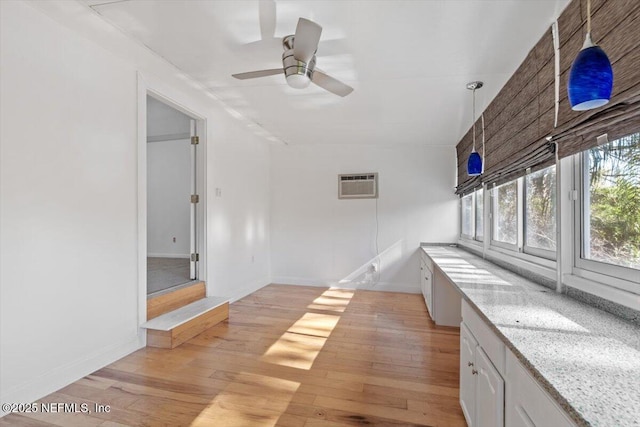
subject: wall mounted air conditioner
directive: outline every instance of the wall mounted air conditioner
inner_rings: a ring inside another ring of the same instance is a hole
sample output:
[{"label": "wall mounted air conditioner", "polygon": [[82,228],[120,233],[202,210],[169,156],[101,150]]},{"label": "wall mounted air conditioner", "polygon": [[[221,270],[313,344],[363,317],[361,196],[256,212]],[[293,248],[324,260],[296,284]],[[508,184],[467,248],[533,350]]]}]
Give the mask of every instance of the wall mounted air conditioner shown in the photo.
[{"label": "wall mounted air conditioner", "polygon": [[338,177],[338,199],[351,199],[374,198],[378,198],[378,173],[361,173],[359,174],[340,174]]}]

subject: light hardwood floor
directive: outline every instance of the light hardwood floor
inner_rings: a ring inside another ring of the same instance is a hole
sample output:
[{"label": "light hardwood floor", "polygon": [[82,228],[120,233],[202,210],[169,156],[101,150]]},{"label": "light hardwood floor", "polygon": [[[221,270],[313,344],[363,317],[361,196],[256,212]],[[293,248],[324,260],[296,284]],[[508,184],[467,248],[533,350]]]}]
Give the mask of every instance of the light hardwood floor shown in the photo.
[{"label": "light hardwood floor", "polygon": [[270,285],[231,305],[229,319],[172,350],[148,348],[142,349],[44,398],[42,402],[87,403],[92,410],[95,404],[110,405],[110,413],[40,414],[10,415],[0,419],[1,426],[164,426],[290,426],[391,425],[466,426],[458,403],[459,353],[459,333],[457,329],[436,327],[429,319],[421,296],[410,294]]}]

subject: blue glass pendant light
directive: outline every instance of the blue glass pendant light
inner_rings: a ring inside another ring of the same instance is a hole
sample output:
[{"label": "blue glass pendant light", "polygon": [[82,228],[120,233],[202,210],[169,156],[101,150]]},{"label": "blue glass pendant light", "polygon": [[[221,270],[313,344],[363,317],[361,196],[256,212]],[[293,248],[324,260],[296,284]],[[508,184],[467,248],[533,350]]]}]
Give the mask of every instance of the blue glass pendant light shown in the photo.
[{"label": "blue glass pendant light", "polygon": [[478,81],[467,83],[467,89],[472,90],[473,94],[473,110],[472,125],[473,129],[472,133],[473,137],[473,146],[472,151],[469,157],[467,165],[467,171],[469,176],[476,176],[481,175],[482,171],[482,158],[476,150],[475,143],[475,90],[481,88],[484,82]]},{"label": "blue glass pendant light", "polygon": [[574,61],[571,68],[568,84],[568,95],[572,110],[581,111],[597,108],[609,102],[611,96],[613,84],[613,72],[609,59],[603,50],[592,42],[591,35],[590,0],[587,0],[587,33],[582,49]]}]

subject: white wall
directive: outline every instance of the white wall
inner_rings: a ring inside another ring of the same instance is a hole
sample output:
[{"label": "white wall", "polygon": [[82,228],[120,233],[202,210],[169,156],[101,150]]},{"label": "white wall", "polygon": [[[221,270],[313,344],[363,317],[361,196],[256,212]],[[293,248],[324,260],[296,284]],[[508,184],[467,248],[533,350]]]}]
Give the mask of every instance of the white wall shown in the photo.
[{"label": "white wall", "polygon": [[[207,197],[215,187],[223,188],[223,197],[206,203],[208,225],[226,217],[225,228],[208,228],[209,257],[204,261],[209,273],[208,292],[236,298],[269,282],[268,256],[269,234],[266,230],[255,239],[237,240],[247,233],[247,224],[269,221],[268,187],[269,149],[265,143],[227,113],[225,109],[167,63],[112,28],[80,2],[48,1],[31,3],[0,1],[1,134],[0,142],[0,402],[29,402],[46,395],[144,345],[138,322],[144,315],[145,299],[139,279],[138,249],[146,244],[138,239],[138,109],[137,72],[141,73],[154,89],[201,114],[207,121]],[[230,193],[234,200],[224,199]]]},{"label": "white wall", "polygon": [[[230,297],[233,301],[258,289],[270,282],[270,240],[269,179],[270,159],[269,146],[256,137],[250,139],[245,137],[242,129],[236,127],[225,132],[226,138],[215,139],[213,149],[208,154],[208,163],[212,171],[210,184],[207,189],[210,209],[208,219],[208,240],[210,267],[208,273],[213,295],[225,295]],[[220,189],[220,196],[216,196],[216,189]]]},{"label": "white wall", "polygon": [[135,102],[136,76],[133,68],[75,35],[24,3],[2,2],[0,47],[2,76],[1,85],[1,233],[0,366],[3,403],[31,387],[47,389],[48,382],[56,383],[70,365],[80,366],[88,359],[99,360],[101,355],[126,353],[138,346],[136,273],[136,106]]},{"label": "white wall", "polygon": [[147,143],[147,248],[148,256],[163,257],[188,257],[190,253],[190,222],[191,214],[190,198],[193,176],[191,169],[191,145],[189,139],[161,141]]},{"label": "white wall", "polygon": [[[406,145],[384,148],[342,145],[272,147],[272,166],[271,170],[272,192],[271,238],[272,276],[274,282],[292,284],[326,285],[412,292],[419,292],[419,261],[417,252],[420,242],[455,242],[457,237],[458,219],[457,199],[453,193],[455,182],[455,148]],[[361,172],[379,172],[378,227],[378,243],[381,267],[377,275],[365,274],[370,261],[376,257],[376,199],[352,200],[338,200],[337,195],[337,175],[341,173],[357,173]]]}]

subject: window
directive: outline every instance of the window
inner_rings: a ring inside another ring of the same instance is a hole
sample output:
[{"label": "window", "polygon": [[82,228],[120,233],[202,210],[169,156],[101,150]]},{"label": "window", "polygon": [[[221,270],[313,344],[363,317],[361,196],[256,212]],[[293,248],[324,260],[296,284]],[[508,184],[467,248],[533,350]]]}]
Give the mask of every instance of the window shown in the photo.
[{"label": "window", "polygon": [[524,188],[525,193],[524,222],[525,231],[524,236],[524,250],[535,255],[553,257],[556,249],[556,170],[555,165],[527,175],[526,174]]},{"label": "window", "polygon": [[518,237],[518,188],[517,181],[512,181],[505,184],[498,186],[493,189],[492,206],[492,238],[495,243],[504,245],[517,247]]},{"label": "window", "polygon": [[461,236],[467,238],[482,241],[483,237],[483,190],[480,189],[470,194],[466,195],[461,198]]},{"label": "window", "polygon": [[581,202],[576,225],[579,232],[576,266],[617,277],[638,281],[638,269],[640,269],[640,133],[635,133],[586,151],[582,155],[579,173],[582,181]]},{"label": "window", "polygon": [[473,238],[474,232],[474,223],[473,198],[473,194],[469,194],[462,197],[461,201],[462,207],[462,235],[466,237]]},{"label": "window", "polygon": [[[463,219],[463,246],[471,239],[481,241],[487,236],[490,257],[503,258],[515,266],[553,280],[558,277],[555,260],[562,256],[563,271],[561,275],[563,284],[632,308],[637,306],[637,296],[640,291],[640,131],[609,142],[605,135],[598,137],[599,146],[563,159],[555,165],[530,173],[500,185],[492,185],[486,194],[481,189],[465,196],[461,203]],[[556,217],[561,194],[563,195],[562,218]],[[558,254],[561,236],[570,241],[562,241],[563,252]],[[571,229],[559,234],[561,224]],[[488,209],[487,221],[483,222],[483,212]],[[563,180],[559,182],[560,171],[558,167],[562,168]]]},{"label": "window", "polygon": [[555,259],[556,243],[556,172],[555,165],[492,188],[491,195],[491,230],[486,231],[491,234],[491,245],[520,252],[524,252],[534,256]]},{"label": "window", "polygon": [[[626,303],[629,294],[635,299],[640,289],[640,131],[609,142],[605,135],[598,138],[599,146],[563,159],[558,164],[536,171],[500,185],[493,185],[485,195],[481,189],[465,196],[461,204],[463,211],[463,238],[481,241],[487,237],[491,256],[501,257],[519,268],[532,271],[552,280],[557,279],[555,259],[564,255],[562,280],[564,284],[630,307],[638,307],[636,302]],[[561,223],[572,229],[561,234],[565,239],[573,237],[574,241],[563,241],[563,254],[558,253]],[[561,218],[556,217],[560,194],[564,195]],[[484,203],[489,211],[487,223],[483,221]],[[557,166],[562,168],[564,178],[559,183]]]},{"label": "window", "polygon": [[476,240],[482,241],[484,236],[484,230],[483,223],[484,218],[483,214],[484,210],[484,204],[483,189],[479,189],[479,190],[475,192],[475,236]]}]

